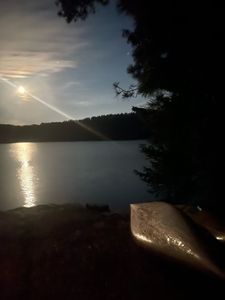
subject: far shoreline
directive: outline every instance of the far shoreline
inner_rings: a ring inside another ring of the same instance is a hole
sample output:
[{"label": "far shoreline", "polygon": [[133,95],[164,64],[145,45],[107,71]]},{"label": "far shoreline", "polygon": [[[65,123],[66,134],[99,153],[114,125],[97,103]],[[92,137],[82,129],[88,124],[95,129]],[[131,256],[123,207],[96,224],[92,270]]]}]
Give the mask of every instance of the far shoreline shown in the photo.
[{"label": "far shoreline", "polygon": [[47,141],[43,140],[19,140],[3,142],[0,141],[0,144],[8,144],[25,143],[65,143],[82,142],[121,142],[138,141],[142,141],[147,143],[148,141],[148,139],[137,138],[138,139],[119,139],[111,140],[113,139],[105,140],[95,140],[97,139],[89,140],[45,140]]}]

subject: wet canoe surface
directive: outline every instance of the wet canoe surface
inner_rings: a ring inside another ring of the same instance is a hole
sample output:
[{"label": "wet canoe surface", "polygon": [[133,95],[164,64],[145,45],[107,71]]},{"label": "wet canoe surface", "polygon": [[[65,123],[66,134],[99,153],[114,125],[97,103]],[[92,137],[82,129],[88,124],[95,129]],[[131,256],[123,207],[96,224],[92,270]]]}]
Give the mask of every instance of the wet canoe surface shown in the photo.
[{"label": "wet canoe surface", "polygon": [[220,293],[224,293],[224,282],[210,275],[164,259],[154,254],[144,250],[136,243],[130,231],[130,220],[128,215],[122,215],[89,211],[85,209],[65,205],[63,206],[44,206],[28,209],[23,208],[7,212],[0,213],[0,299],[8,300],[23,299],[110,299],[192,299],[198,295],[202,297],[219,297]]},{"label": "wet canoe surface", "polygon": [[224,256],[225,250],[224,245],[218,239],[217,231],[214,236],[208,229],[208,226],[200,226],[200,222],[197,223],[185,213],[174,206],[163,202],[153,202],[151,203],[135,204],[131,206],[131,230],[134,237],[140,245],[156,253],[166,257],[171,258],[180,262],[213,274],[220,277],[225,278],[225,260]]}]

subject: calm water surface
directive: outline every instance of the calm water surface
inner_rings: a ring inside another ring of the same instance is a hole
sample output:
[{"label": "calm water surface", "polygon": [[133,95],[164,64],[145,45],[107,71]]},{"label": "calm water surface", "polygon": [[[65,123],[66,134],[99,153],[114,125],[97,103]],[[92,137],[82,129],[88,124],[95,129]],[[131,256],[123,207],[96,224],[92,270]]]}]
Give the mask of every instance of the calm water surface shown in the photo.
[{"label": "calm water surface", "polygon": [[137,169],[141,170],[146,163],[144,156],[139,150],[139,145],[145,141],[133,141],[111,142],[68,142],[46,143],[26,143],[0,144],[0,210],[5,210],[15,208],[20,206],[31,207],[36,205],[53,203],[57,204],[70,203],[79,203],[84,204],[88,203],[103,204],[108,204],[112,210],[124,210],[128,209],[130,203],[148,201],[152,197],[147,192],[147,187],[132,170]]}]

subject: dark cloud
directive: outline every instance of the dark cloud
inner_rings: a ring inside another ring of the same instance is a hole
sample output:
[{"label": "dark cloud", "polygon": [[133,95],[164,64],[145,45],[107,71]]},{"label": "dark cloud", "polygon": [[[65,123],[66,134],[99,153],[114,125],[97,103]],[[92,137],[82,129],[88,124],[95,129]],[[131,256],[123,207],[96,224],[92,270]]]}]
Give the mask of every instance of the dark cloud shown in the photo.
[{"label": "dark cloud", "polygon": [[[87,43],[82,42],[80,38],[80,32],[79,27],[75,33],[61,20],[57,17],[56,13],[51,7],[53,1],[27,1],[23,0],[15,1],[9,0],[0,2],[0,9],[1,13],[0,24],[0,38],[1,42],[0,57],[0,74],[9,78],[21,78],[37,74],[38,73],[47,75],[53,73],[69,68],[76,68],[76,61],[70,58],[76,50],[87,45]],[[39,12],[50,11],[49,17]]]},{"label": "dark cloud", "polygon": [[[98,9],[96,15],[90,16],[86,21],[68,25],[63,19],[57,16],[57,8],[52,0],[0,0],[0,75],[9,79],[17,85],[22,85],[29,91],[53,106],[72,116],[76,119],[95,115],[130,111],[134,102],[116,101],[112,85],[113,81],[120,81],[124,87],[129,86],[130,79],[125,70],[132,59],[127,54],[130,48],[121,36],[122,28],[128,28],[131,23],[126,17],[120,17],[112,7]],[[65,118],[34,100],[21,101],[13,87],[8,85],[0,80],[0,123],[25,124],[56,121],[60,121]],[[139,104],[137,98],[135,103]]]}]

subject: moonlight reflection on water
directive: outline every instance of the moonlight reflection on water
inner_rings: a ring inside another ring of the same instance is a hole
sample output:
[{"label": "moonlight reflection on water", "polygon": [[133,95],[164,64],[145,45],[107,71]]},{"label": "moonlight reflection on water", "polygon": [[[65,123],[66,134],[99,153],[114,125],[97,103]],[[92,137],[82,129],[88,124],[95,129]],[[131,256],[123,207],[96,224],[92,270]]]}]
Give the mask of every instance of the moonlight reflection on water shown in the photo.
[{"label": "moonlight reflection on water", "polygon": [[7,210],[23,206],[30,207],[35,205],[72,203],[84,205],[89,204],[105,204],[109,205],[111,210],[118,212],[124,211],[129,212],[129,203],[134,203],[145,202],[151,198],[147,192],[146,184],[134,173],[134,169],[140,170],[145,162],[143,155],[139,152],[139,145],[145,141],[118,141],[84,142],[26,143],[0,144],[0,186],[2,201],[0,201],[0,210]]},{"label": "moonlight reflection on water", "polygon": [[19,143],[15,144],[11,144],[10,147],[10,151],[14,158],[18,163],[17,172],[17,177],[19,181],[20,185],[20,188],[22,192],[24,197],[24,201],[23,206],[26,207],[32,207],[36,205],[37,199],[36,201],[35,188],[35,182],[37,179],[35,176],[33,167],[31,163],[33,154],[36,150],[36,145],[33,143]]}]

